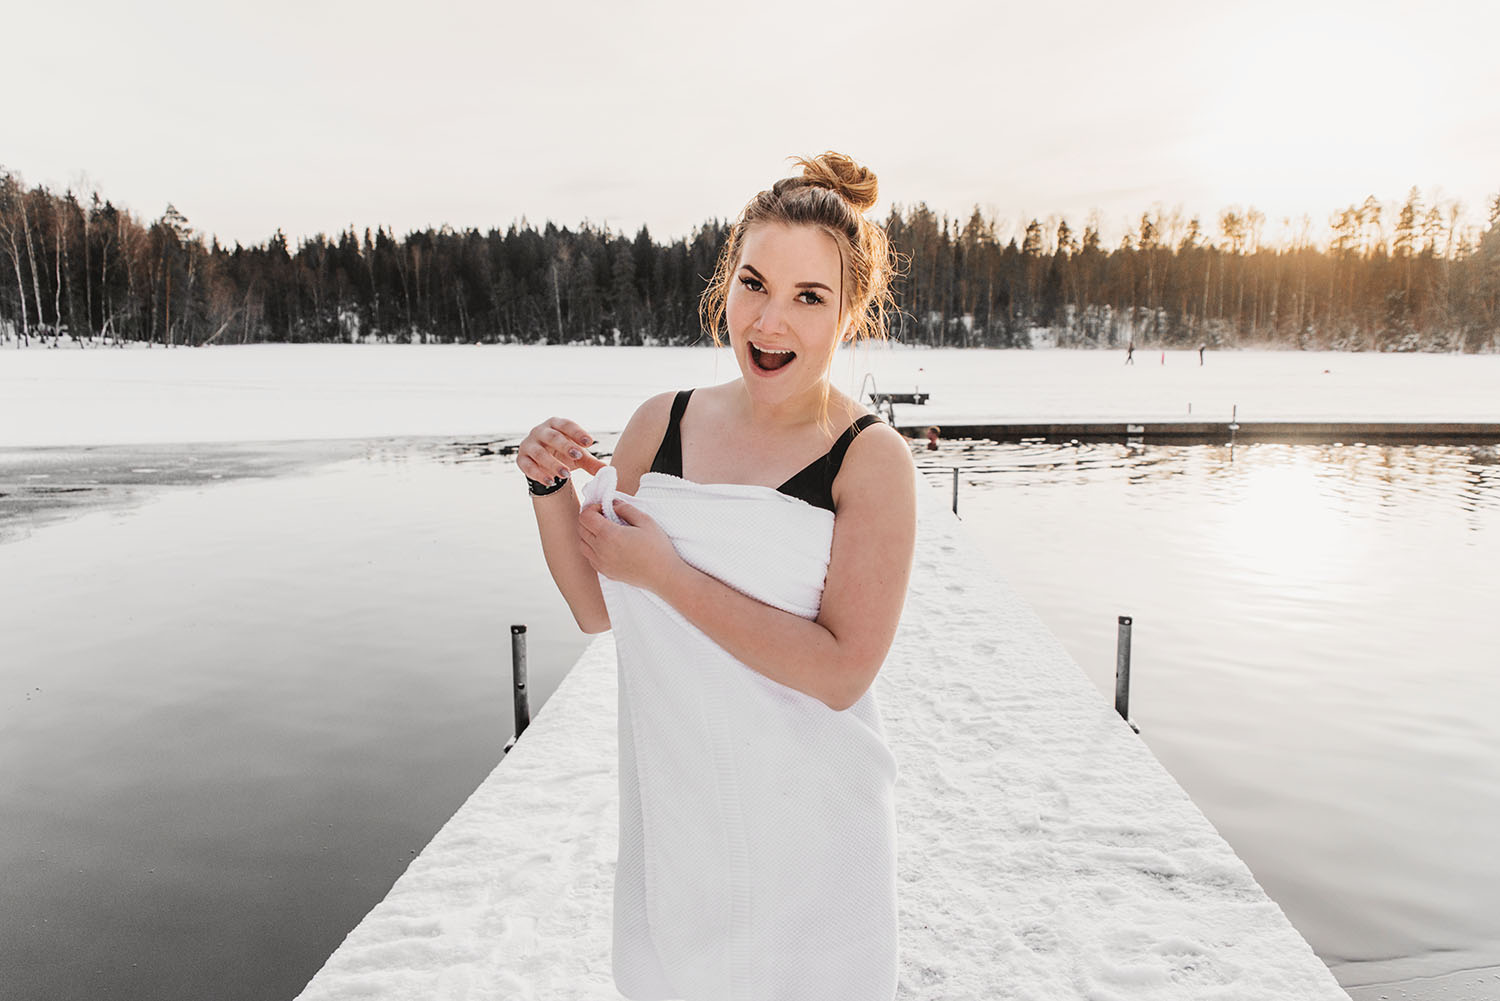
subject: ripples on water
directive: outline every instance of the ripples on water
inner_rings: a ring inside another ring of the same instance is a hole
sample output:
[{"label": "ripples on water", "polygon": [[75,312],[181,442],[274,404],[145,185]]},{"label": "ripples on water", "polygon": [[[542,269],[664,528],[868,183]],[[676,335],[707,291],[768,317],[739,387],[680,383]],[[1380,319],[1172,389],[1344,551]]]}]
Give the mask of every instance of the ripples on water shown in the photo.
[{"label": "ripples on water", "polygon": [[[1134,615],[1131,709],[1143,738],[1245,860],[1264,887],[1359,1001],[1392,989],[1359,986],[1398,981],[1404,998],[1445,997],[1452,980],[1416,981],[1500,963],[1500,855],[1493,850],[1500,814],[1500,661],[1492,629],[1500,603],[1500,446],[1492,442],[1440,446],[1252,444],[1235,447],[1029,442],[1010,445],[952,442],[915,455],[936,486],[951,491],[951,467],[960,467],[958,510],[973,540],[1052,628],[1104,694],[1112,694],[1117,614]],[[1488,970],[1471,998],[1500,998],[1500,970]]]},{"label": "ripples on water", "polygon": [[1417,497],[1455,505],[1470,512],[1500,504],[1500,445],[1308,445],[1256,444],[1235,446],[1182,446],[1081,442],[1061,444],[1033,439],[1012,445],[988,443],[944,443],[936,454],[918,449],[918,465],[931,476],[958,468],[974,487],[987,485],[979,476],[1005,475],[1007,486],[1048,487],[1064,481],[1085,482],[1099,470],[1120,469],[1131,483],[1201,471],[1220,486],[1233,488],[1256,468],[1305,468],[1350,508],[1373,505],[1392,510],[1400,498]]}]

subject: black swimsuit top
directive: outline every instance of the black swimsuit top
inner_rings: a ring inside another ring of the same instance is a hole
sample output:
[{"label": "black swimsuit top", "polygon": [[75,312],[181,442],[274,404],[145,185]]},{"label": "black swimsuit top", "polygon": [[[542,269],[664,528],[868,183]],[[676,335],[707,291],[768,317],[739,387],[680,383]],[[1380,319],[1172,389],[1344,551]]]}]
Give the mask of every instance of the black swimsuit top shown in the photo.
[{"label": "black swimsuit top", "polygon": [[[840,468],[846,451],[852,441],[866,427],[881,420],[876,414],[865,414],[855,420],[843,433],[825,455],[815,460],[776,489],[780,492],[833,512],[832,484]],[[678,391],[674,399],[668,426],[652,463],[651,470],[682,478],[682,466],[680,422],[693,389]]]}]

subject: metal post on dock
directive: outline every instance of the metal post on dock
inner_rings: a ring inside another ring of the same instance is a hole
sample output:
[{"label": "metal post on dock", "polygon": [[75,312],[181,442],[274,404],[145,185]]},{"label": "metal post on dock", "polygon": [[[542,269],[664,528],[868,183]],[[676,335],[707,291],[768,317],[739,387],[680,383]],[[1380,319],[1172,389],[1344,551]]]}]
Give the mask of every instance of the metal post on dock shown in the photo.
[{"label": "metal post on dock", "polygon": [[954,467],[952,471],[953,473],[952,498],[952,509],[954,514],[957,515],[959,480],[959,475],[960,471],[958,467]]},{"label": "metal post on dock", "polygon": [[1139,733],[1139,728],[1129,717],[1129,700],[1132,616],[1120,615],[1118,619],[1115,707],[1117,712],[1130,726],[1134,732]]},{"label": "metal post on dock", "polygon": [[526,624],[513,624],[511,628],[511,643],[513,686],[513,701],[515,724],[514,733],[504,750],[508,752],[529,724],[530,719],[529,698],[527,685]]}]

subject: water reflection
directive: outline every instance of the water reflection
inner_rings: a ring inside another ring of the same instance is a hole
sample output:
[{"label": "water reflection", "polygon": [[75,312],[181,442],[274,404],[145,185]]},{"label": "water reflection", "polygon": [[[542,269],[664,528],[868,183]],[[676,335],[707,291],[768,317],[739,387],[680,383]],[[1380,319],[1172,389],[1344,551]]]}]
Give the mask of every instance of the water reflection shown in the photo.
[{"label": "water reflection", "polygon": [[[1320,498],[1341,501],[1340,511],[1392,510],[1414,495],[1449,502],[1465,513],[1500,506],[1500,445],[1281,444],[1258,443],[1234,445],[1148,445],[1141,443],[1080,442],[1056,443],[1035,439],[1013,444],[943,441],[938,452],[914,451],[919,467],[934,475],[957,466],[980,490],[1001,485],[1008,489],[1055,486],[1065,471],[1075,483],[1089,483],[1098,470],[1120,470],[1130,484],[1146,484],[1181,476],[1201,476],[1221,484],[1226,492],[1252,488],[1234,454],[1264,481],[1271,469],[1301,469],[1317,481]],[[1265,485],[1253,489],[1264,497],[1278,492]]]},{"label": "water reflection", "polygon": [[1225,481],[1225,502],[1209,507],[1204,516],[1209,522],[1203,529],[1212,544],[1211,553],[1227,561],[1229,571],[1279,577],[1299,589],[1334,583],[1350,573],[1358,555],[1356,541],[1347,527],[1334,494],[1311,456],[1287,456],[1272,464],[1240,464],[1232,481]]}]

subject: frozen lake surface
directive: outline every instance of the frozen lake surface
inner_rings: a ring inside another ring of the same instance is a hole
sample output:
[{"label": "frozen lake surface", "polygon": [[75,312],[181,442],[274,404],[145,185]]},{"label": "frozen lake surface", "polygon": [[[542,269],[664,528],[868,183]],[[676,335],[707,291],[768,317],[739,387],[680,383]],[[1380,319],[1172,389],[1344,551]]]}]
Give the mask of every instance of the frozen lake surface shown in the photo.
[{"label": "frozen lake surface", "polygon": [[[489,435],[526,430],[562,410],[596,433],[620,430],[639,401],[654,392],[729,381],[739,374],[729,351],[711,348],[619,348],[494,345],[251,345],[204,348],[0,349],[0,446],[318,439],[394,435]],[[898,424],[979,421],[1229,419],[1235,405],[1241,420],[1308,419],[1444,421],[1500,421],[1500,355],[1352,354],[1274,351],[1211,352],[1200,367],[1196,351],[1138,353],[1132,366],[1112,351],[965,351],[875,344],[841,350],[834,362],[835,385],[853,396],[870,374],[881,392],[929,391],[927,406],[897,406]]]}]

